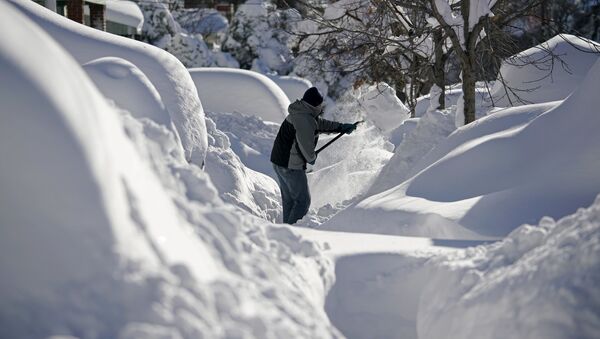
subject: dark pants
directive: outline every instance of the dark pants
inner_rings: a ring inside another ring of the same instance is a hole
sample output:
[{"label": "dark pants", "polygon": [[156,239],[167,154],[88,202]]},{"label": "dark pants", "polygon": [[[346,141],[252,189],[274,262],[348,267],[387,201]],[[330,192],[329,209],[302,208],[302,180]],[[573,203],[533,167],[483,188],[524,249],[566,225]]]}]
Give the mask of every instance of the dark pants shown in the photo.
[{"label": "dark pants", "polygon": [[311,200],[306,174],[304,170],[289,169],[273,164],[274,169],[277,176],[281,193],[283,209],[283,222],[289,224],[293,224],[304,216],[308,211]]}]

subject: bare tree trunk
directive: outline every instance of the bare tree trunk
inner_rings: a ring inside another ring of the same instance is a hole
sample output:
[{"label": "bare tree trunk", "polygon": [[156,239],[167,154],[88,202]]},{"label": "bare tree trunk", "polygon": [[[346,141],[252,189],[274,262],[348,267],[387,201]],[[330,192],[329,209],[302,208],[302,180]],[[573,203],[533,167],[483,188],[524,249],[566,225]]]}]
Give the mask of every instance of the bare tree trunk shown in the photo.
[{"label": "bare tree trunk", "polygon": [[416,88],[418,80],[418,76],[417,72],[418,68],[416,54],[414,53],[412,54],[413,60],[410,67],[410,75],[409,106],[410,110],[411,118],[414,118],[416,113],[415,111],[416,107],[416,100],[418,95],[416,93]]},{"label": "bare tree trunk", "polygon": [[476,102],[475,101],[475,86],[476,82],[475,78],[474,69],[471,62],[471,55],[467,53],[467,60],[462,60],[462,85],[464,105],[464,109],[465,125],[475,121]]},{"label": "bare tree trunk", "polygon": [[444,69],[445,59],[443,51],[443,44],[444,42],[442,33],[439,29],[434,32],[434,45],[435,59],[433,67],[434,82],[441,90],[439,97],[439,104],[438,109],[445,109],[445,74]]}]

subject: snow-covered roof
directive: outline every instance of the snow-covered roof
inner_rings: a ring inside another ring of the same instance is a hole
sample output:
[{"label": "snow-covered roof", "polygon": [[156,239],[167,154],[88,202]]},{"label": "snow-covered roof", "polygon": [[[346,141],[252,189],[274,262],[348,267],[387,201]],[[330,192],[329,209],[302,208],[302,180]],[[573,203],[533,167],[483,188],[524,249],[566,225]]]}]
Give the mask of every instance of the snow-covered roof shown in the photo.
[{"label": "snow-covered roof", "polygon": [[[87,3],[92,3],[106,6],[105,20],[135,28],[138,34],[141,32],[144,20],[143,13],[137,4],[131,1],[125,0],[86,0]],[[85,6],[84,13],[89,16],[89,8]]]},{"label": "snow-covered roof", "polygon": [[104,2],[106,6],[106,20],[122,24],[128,26],[136,28],[137,31],[140,32],[144,21],[144,17],[142,12],[138,5],[132,1],[120,0],[105,0]]}]

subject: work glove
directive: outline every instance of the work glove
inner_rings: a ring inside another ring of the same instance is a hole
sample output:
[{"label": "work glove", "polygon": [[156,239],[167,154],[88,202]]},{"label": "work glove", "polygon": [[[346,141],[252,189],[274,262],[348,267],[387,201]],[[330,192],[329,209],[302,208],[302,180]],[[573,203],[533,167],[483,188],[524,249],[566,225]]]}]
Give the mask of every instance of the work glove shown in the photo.
[{"label": "work glove", "polygon": [[343,125],[342,123],[339,129],[341,133],[349,134],[353,132],[356,129],[357,125],[358,124],[343,123]]}]

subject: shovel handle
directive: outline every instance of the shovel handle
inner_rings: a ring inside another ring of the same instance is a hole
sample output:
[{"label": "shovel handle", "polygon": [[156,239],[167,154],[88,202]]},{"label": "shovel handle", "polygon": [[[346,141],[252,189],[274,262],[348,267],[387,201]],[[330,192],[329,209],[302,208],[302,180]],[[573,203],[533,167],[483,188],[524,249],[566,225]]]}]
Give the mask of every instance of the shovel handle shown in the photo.
[{"label": "shovel handle", "polygon": [[[337,136],[328,142],[320,148],[314,152],[317,154],[323,150],[334,142],[340,138],[345,134],[347,133],[343,132],[340,132]],[[364,120],[362,120],[354,123],[355,127],[356,126],[359,124],[364,122]]]}]

